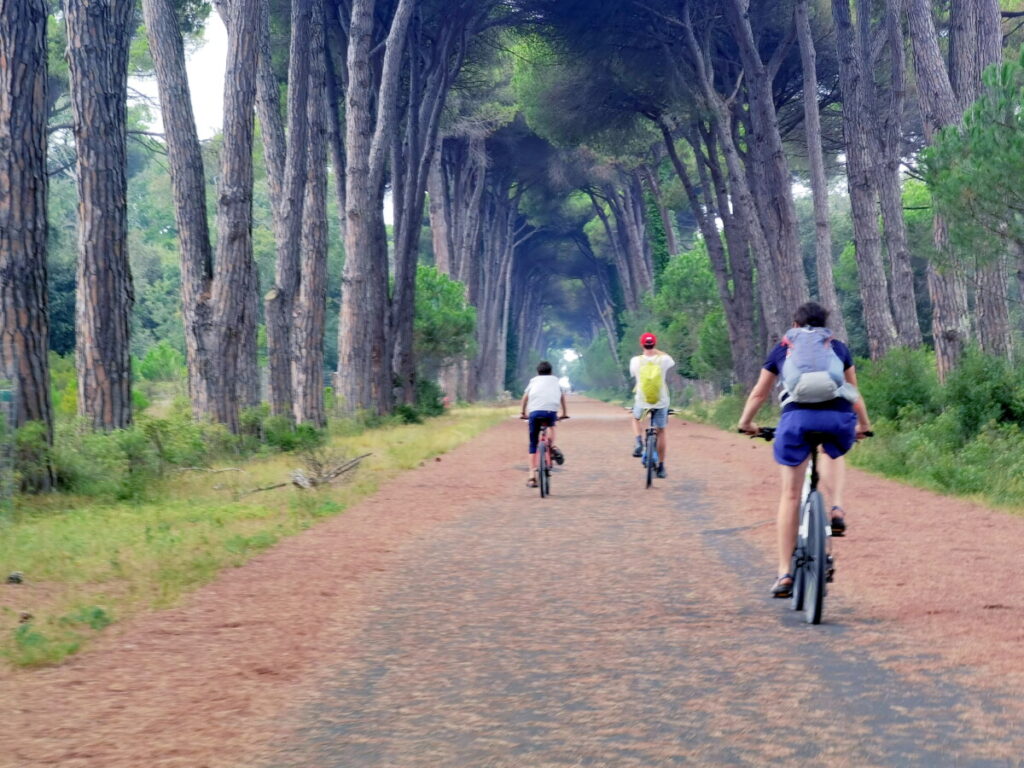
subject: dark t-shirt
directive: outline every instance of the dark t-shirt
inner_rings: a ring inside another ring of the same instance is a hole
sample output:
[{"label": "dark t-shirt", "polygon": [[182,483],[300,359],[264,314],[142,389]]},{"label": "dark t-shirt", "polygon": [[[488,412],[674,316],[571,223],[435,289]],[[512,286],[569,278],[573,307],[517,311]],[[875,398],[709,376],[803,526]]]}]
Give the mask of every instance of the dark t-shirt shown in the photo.
[{"label": "dark t-shirt", "polygon": [[[837,399],[820,403],[788,403],[783,406],[782,412],[801,409],[814,410],[829,410],[849,412],[853,412],[853,404],[845,398],[835,398]],[[779,376],[787,354],[787,348],[780,342],[769,354],[762,369]],[[833,339],[832,344],[833,349],[842,362],[844,371],[854,366],[853,359],[848,347],[842,342]]]}]

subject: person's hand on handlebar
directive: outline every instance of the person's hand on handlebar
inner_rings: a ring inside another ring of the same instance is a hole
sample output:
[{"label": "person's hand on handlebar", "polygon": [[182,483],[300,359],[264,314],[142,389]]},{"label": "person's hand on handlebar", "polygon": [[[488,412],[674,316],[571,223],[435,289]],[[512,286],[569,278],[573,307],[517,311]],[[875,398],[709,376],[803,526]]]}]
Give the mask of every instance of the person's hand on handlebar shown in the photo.
[{"label": "person's hand on handlebar", "polygon": [[863,423],[858,421],[856,428],[856,438],[858,441],[868,437],[872,437],[874,434],[869,423]]},{"label": "person's hand on handlebar", "polygon": [[738,431],[751,436],[755,436],[760,433],[760,429],[754,422],[741,422],[738,426]]}]

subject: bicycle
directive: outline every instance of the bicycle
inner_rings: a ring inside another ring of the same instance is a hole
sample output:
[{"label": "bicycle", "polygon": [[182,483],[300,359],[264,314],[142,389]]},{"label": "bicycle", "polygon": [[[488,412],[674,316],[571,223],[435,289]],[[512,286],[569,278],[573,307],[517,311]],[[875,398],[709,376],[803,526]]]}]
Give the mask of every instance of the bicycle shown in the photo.
[{"label": "bicycle", "polygon": [[[541,499],[550,495],[550,478],[553,461],[552,454],[552,445],[547,434],[550,425],[541,425],[538,438],[538,472],[537,483]],[[560,421],[570,418],[565,416],[555,420]],[[524,420],[528,420],[528,417],[520,416]]]},{"label": "bicycle", "polygon": [[[821,432],[806,432],[805,437],[812,449],[801,498],[797,536],[790,569],[793,579],[790,603],[792,609],[804,612],[805,622],[812,624],[820,624],[822,618],[826,585],[833,582],[835,571],[835,564],[831,548],[832,531],[826,515],[824,497],[818,489],[819,477],[817,462],[819,447],[832,436]],[[775,428],[763,427],[752,437],[764,439],[769,442],[775,437]],[[865,437],[873,436],[873,432],[864,432]]]},{"label": "bicycle", "polygon": [[[651,488],[657,467],[660,462],[660,457],[657,450],[657,429],[654,425],[654,409],[646,409],[650,421],[645,433],[645,438],[642,449],[641,457],[641,462],[645,469],[646,479],[646,488]],[[668,408],[668,415],[672,415],[675,411]]]}]

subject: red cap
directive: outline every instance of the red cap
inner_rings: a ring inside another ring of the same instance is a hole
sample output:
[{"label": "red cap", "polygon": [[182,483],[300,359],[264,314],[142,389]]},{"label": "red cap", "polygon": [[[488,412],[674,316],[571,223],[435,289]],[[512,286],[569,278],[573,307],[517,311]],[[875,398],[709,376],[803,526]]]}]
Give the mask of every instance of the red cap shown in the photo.
[{"label": "red cap", "polygon": [[645,333],[640,336],[640,344],[646,347],[648,346],[653,347],[657,341],[656,336],[652,333]]}]

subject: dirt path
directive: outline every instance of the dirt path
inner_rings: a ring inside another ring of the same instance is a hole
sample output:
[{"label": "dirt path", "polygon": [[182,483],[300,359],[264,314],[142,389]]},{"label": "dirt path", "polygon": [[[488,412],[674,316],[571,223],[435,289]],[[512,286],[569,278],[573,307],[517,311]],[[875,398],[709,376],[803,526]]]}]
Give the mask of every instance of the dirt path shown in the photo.
[{"label": "dirt path", "polygon": [[768,519],[776,488],[769,447],[700,426],[672,423],[668,479],[644,492],[639,463],[629,457],[625,413],[611,406],[576,400],[559,440],[569,459],[553,480],[554,497],[543,502],[524,488],[523,427],[516,421],[501,425],[434,463],[405,475],[345,515],[298,536],[197,593],[182,607],[127,623],[89,652],[58,669],[24,672],[0,681],[0,766],[633,766],[694,765],[1024,766],[1024,520],[856,473],[851,481],[850,536],[837,542],[838,574],[822,627],[810,627],[766,594],[771,575],[773,531]]}]

